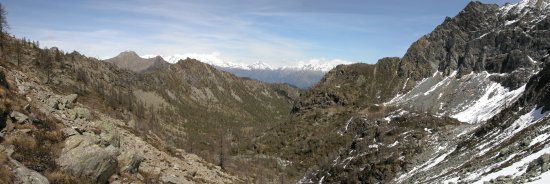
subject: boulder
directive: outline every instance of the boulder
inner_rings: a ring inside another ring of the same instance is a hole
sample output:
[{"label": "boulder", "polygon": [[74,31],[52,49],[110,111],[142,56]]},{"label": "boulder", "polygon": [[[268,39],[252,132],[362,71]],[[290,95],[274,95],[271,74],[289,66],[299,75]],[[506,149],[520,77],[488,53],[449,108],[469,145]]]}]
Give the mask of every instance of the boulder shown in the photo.
[{"label": "boulder", "polygon": [[75,135],[79,135],[80,133],[76,130],[73,128],[68,127],[66,128],[61,129],[61,130],[65,137],[69,137]]},{"label": "boulder", "polygon": [[85,132],[83,135],[74,135],[68,138],[65,143],[65,147],[62,151],[62,153],[57,161],[63,170],[72,175],[78,177],[85,177],[97,183],[106,183],[111,176],[116,172],[118,164],[116,157],[119,153],[117,147],[112,146],[103,147],[97,143],[101,142],[99,137]]},{"label": "boulder", "polygon": [[49,97],[46,103],[48,107],[54,110],[58,110],[59,108],[58,103],[59,105],[59,102],[57,98],[51,97],[50,99]]},{"label": "boulder", "polygon": [[60,109],[71,109],[75,107],[75,104],[77,100],[78,96],[77,94],[70,94],[72,95],[68,95],[60,99],[59,108]]},{"label": "boulder", "polygon": [[120,136],[115,126],[112,122],[106,121],[101,121],[100,124],[101,132],[100,136],[102,143],[102,144],[106,146],[111,145],[118,148],[120,147]]},{"label": "boulder", "polygon": [[136,154],[134,154],[130,163],[129,163],[127,167],[127,171],[132,174],[134,174],[138,172],[139,171],[139,167],[142,161],[143,162],[145,160],[144,157],[140,156]]},{"label": "boulder", "polygon": [[15,111],[14,111],[10,114],[10,118],[11,117],[15,119],[17,123],[23,123],[27,120],[28,120],[29,117],[26,115],[22,113]]},{"label": "boulder", "polygon": [[49,182],[47,178],[39,173],[33,170],[29,169],[21,165],[16,166],[18,167],[14,170],[15,178],[15,183],[20,184],[49,184]]},{"label": "boulder", "polygon": [[68,118],[74,120],[81,119],[86,120],[90,120],[91,118],[91,114],[89,110],[84,108],[82,108],[76,107],[78,108],[71,109],[67,111],[68,114]]}]

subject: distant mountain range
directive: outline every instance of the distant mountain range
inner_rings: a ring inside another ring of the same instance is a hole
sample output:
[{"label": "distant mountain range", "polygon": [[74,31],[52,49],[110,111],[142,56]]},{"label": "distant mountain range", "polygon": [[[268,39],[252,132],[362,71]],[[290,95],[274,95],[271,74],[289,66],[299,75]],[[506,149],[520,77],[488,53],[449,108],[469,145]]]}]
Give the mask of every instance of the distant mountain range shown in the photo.
[{"label": "distant mountain range", "polygon": [[113,63],[119,67],[131,70],[136,72],[140,72],[149,70],[153,67],[170,63],[176,63],[180,60],[185,60],[188,58],[196,59],[204,63],[209,64],[218,69],[232,73],[240,77],[244,77],[258,80],[270,83],[286,83],[303,89],[311,87],[321,80],[324,74],[339,64],[349,64],[349,62],[342,60],[334,60],[330,62],[324,62],[324,60],[311,60],[307,62],[299,62],[295,65],[291,66],[275,67],[263,62],[259,62],[249,65],[222,60],[214,55],[186,54],[179,54],[167,56],[151,55],[144,55],[140,56],[136,53],[132,51],[124,51],[117,56],[104,61]]}]

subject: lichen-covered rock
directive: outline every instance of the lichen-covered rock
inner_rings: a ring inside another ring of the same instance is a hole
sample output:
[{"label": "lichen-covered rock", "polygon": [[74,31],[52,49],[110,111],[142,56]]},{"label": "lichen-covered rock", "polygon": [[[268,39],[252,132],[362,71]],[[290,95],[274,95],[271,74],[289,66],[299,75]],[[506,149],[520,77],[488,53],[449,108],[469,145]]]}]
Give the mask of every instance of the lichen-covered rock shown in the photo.
[{"label": "lichen-covered rock", "polygon": [[65,147],[62,151],[62,153],[57,161],[63,170],[77,177],[84,177],[98,183],[105,183],[109,178],[112,175],[116,172],[118,164],[116,157],[119,153],[117,147],[112,146],[103,147],[97,144],[100,142],[99,137],[89,133],[84,133],[86,134],[72,136],[67,139],[65,143]]}]

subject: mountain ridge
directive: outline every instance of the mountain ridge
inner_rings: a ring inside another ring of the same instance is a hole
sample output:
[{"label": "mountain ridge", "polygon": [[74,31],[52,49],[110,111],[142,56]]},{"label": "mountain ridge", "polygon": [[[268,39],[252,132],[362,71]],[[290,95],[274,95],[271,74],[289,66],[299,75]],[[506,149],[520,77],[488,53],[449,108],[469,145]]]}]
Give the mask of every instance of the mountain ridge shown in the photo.
[{"label": "mountain ridge", "polygon": [[[113,58],[103,60],[114,64],[120,68],[128,69],[137,72],[146,72],[157,69],[164,66],[177,63],[180,61],[193,58],[216,67],[217,69],[229,72],[241,77],[251,78],[269,83],[286,83],[304,89],[311,87],[319,81],[326,72],[335,67],[329,63],[319,64],[320,61],[316,60],[309,63],[300,63],[295,66],[287,67],[289,66],[275,68],[266,63],[260,62],[249,65],[239,64],[223,61],[216,57],[210,57],[198,55],[195,56],[177,55],[166,57],[150,55],[140,56],[136,53],[132,51],[126,51]],[[167,61],[163,59],[167,57]]]},{"label": "mountain ridge", "polygon": [[[523,2],[501,6],[471,1],[456,17],[448,18],[433,31],[412,44],[403,58],[394,58],[392,64],[383,68],[382,64],[393,59],[382,59],[374,65],[360,64],[338,67],[327,73],[320,83],[305,92],[293,108],[293,121],[288,121],[255,143],[262,146],[264,151],[299,163],[297,167],[304,169],[306,173],[299,181],[303,183],[327,182],[374,183],[457,182],[506,181],[523,182],[535,180],[537,175],[547,170],[535,170],[510,176],[496,171],[501,168],[508,169],[499,164],[526,164],[550,152],[536,145],[549,143],[537,139],[535,143],[525,145],[522,141],[531,141],[534,137],[547,135],[546,129],[538,129],[550,121],[543,107],[535,104],[548,104],[543,98],[525,103],[529,96],[538,96],[545,93],[533,89],[533,80],[538,77],[539,89],[546,89],[540,75],[547,70],[549,48],[548,41],[548,8],[539,9],[534,6],[521,7],[521,11],[507,11],[507,7],[520,7],[530,1]],[[530,160],[519,162],[510,159],[518,155],[528,156]],[[490,158],[499,157],[498,161]]]}]

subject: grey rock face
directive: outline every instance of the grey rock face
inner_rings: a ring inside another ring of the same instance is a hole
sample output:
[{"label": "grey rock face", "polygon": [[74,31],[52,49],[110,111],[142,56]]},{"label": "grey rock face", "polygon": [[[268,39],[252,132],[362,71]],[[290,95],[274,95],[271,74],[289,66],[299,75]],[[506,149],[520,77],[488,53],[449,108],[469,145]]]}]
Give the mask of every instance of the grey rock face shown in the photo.
[{"label": "grey rock face", "polygon": [[[421,38],[411,46],[401,61],[399,74],[417,80],[428,77],[437,70],[442,71],[447,75],[456,69],[459,73],[457,77],[474,72],[487,71],[491,73],[509,73],[520,68],[533,68],[534,64],[530,59],[540,60],[543,55],[547,54],[548,38],[542,34],[548,34],[547,30],[541,29],[547,19],[539,21],[535,19],[543,12],[539,10],[535,10],[528,7],[530,11],[521,14],[513,11],[505,12],[496,5],[489,5],[478,2],[472,2],[454,18],[448,18],[431,33]],[[539,25],[533,26],[533,21]]]},{"label": "grey rock face", "polygon": [[101,141],[97,136],[86,133],[83,135],[76,135],[68,138],[65,143],[65,147],[63,150],[61,155],[57,161],[62,168],[62,169],[71,174],[78,177],[85,177],[90,179],[95,182],[102,183],[106,183],[109,177],[115,173],[117,168],[118,163],[116,158],[118,154],[118,149],[113,146],[102,147],[97,144]]}]

